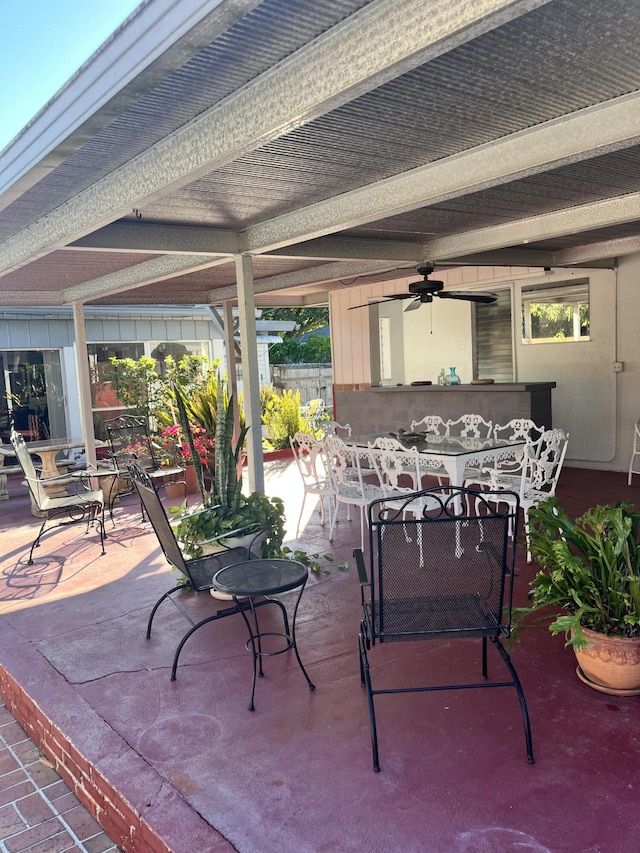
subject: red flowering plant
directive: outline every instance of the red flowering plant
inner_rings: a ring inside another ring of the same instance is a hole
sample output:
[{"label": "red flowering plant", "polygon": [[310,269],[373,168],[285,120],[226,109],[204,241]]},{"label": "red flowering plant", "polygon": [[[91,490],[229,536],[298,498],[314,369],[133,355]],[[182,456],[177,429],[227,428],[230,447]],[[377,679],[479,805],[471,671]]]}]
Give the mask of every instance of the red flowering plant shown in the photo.
[{"label": "red flowering plant", "polygon": [[[188,465],[193,463],[192,452],[188,441],[180,424],[174,424],[165,428],[162,432],[159,439],[161,445],[174,460],[179,464]],[[189,425],[194,447],[202,465],[206,466],[208,453],[212,452],[215,447],[215,442],[206,436],[205,430],[198,424],[190,422]],[[169,457],[166,464],[171,464]]]}]

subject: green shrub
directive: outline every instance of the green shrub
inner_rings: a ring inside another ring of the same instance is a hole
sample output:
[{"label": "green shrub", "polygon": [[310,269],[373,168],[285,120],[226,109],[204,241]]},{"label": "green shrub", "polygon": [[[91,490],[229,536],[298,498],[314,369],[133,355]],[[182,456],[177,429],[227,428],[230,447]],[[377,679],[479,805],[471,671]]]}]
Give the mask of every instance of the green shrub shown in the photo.
[{"label": "green shrub", "polygon": [[265,443],[269,449],[279,450],[289,448],[289,439],[297,432],[312,432],[311,421],[312,416],[304,417],[301,412],[300,391],[286,390],[264,396],[266,400],[263,422],[267,428],[268,436]]}]

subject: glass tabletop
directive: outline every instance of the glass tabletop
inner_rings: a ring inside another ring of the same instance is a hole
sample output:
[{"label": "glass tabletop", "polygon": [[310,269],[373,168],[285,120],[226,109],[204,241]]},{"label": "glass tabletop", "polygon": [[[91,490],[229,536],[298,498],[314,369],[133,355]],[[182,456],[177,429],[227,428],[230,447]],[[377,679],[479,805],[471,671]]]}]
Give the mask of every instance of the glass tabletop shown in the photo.
[{"label": "glass tabletop", "polygon": [[432,453],[450,456],[463,455],[468,453],[523,446],[527,443],[524,439],[513,441],[491,438],[483,439],[479,438],[442,436],[420,432],[398,431],[364,437],[359,443],[373,443],[378,437],[391,437],[397,439],[403,447],[410,450],[415,447],[419,452]]}]

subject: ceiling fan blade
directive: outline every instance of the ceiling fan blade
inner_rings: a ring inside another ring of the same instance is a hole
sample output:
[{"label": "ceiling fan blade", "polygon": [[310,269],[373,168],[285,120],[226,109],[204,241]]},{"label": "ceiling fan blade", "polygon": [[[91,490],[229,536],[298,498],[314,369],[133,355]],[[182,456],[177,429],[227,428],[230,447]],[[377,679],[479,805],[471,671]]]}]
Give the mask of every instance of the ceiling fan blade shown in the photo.
[{"label": "ceiling fan blade", "polygon": [[384,299],[383,300],[379,300],[355,306],[351,306],[348,310],[353,310],[361,308],[368,307],[372,305],[381,304],[386,304],[388,300]]},{"label": "ceiling fan blade", "polygon": [[392,300],[400,300],[411,299],[415,298],[415,294],[410,292],[410,293],[397,294],[393,294],[385,297],[385,299]]},{"label": "ceiling fan blade", "polygon": [[397,300],[414,299],[416,294],[409,293],[407,294],[395,294],[384,297],[383,299],[374,301],[360,305],[350,307],[348,310],[353,310],[357,308],[367,307],[371,305],[382,304],[387,304],[391,300]]},{"label": "ceiling fan blade", "polygon": [[485,304],[490,304],[498,300],[498,296],[494,293],[489,292],[467,291],[441,291],[441,292],[434,294],[440,298],[456,299]]},{"label": "ceiling fan blade", "polygon": [[[415,310],[421,307],[422,303],[419,297],[417,297],[404,309],[406,313],[407,312]],[[429,303],[424,303],[427,304]]]}]

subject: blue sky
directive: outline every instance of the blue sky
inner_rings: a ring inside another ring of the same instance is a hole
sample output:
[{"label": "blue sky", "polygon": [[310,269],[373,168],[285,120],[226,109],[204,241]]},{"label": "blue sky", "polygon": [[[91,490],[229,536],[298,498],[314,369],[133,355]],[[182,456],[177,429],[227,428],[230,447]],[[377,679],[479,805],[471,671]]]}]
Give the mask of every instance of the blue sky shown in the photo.
[{"label": "blue sky", "polygon": [[0,151],[4,148],[39,110],[139,4],[140,0],[0,0]]}]

